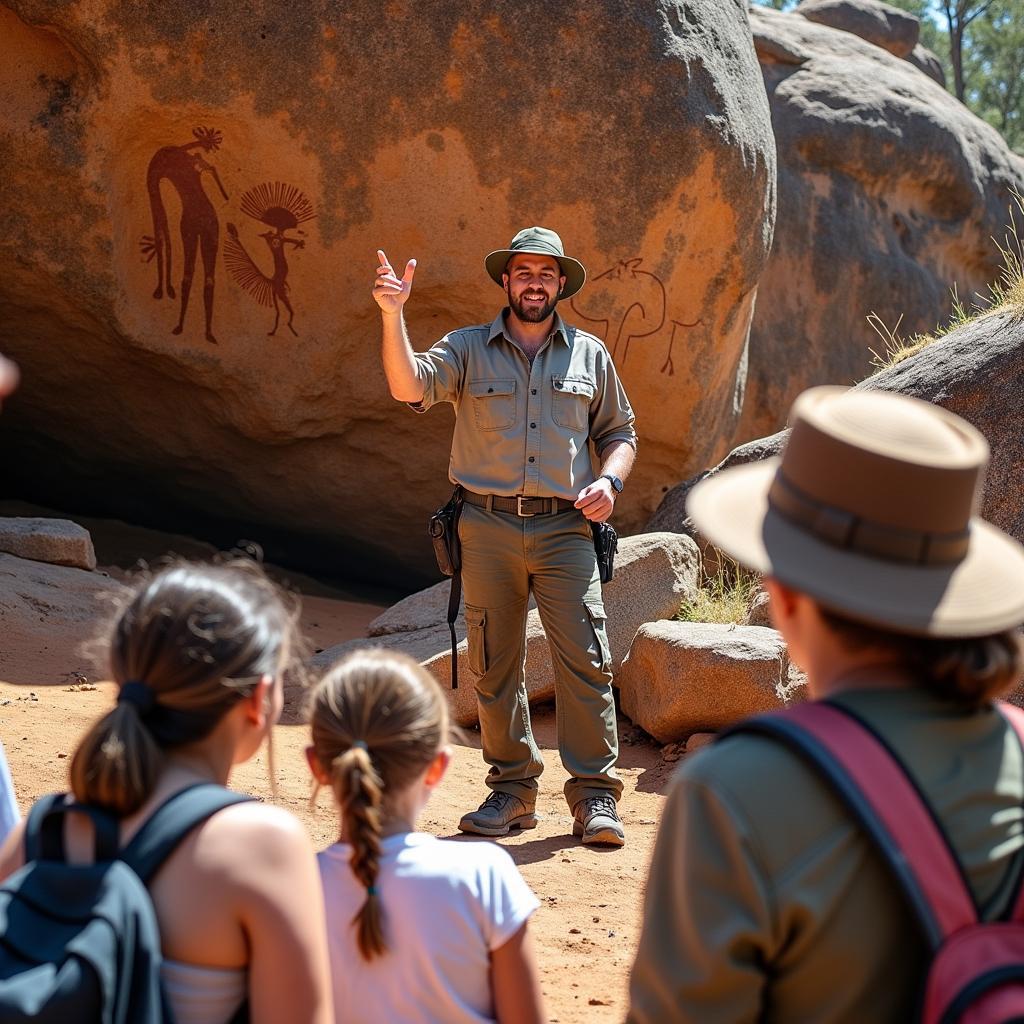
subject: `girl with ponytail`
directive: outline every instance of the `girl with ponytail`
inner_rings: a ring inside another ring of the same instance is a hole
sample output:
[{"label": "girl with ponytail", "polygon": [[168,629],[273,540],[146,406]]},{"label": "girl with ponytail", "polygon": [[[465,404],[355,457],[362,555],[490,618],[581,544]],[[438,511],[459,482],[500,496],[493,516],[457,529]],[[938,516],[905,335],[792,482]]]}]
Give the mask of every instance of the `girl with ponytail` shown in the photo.
[{"label": "girl with ponytail", "polygon": [[306,752],[316,784],[331,788],[339,813],[339,841],[320,854],[337,1022],[386,1022],[535,1024],[544,1019],[537,968],[526,926],[538,903],[507,853],[494,843],[443,841],[415,830],[415,822],[450,763],[448,706],[434,678],[408,656],[377,650],[359,650],[339,662],[316,687],[311,702],[311,745]]},{"label": "girl with ponytail", "polygon": [[[143,583],[117,618],[109,643],[110,672],[119,689],[116,705],[94,724],[77,748],[69,768],[74,799],[107,810],[120,819],[122,849],[156,809],[177,792],[199,783],[226,785],[232,767],[253,757],[270,734],[283,706],[283,678],[300,654],[296,615],[255,562],[237,562],[214,565],[176,564]],[[333,1020],[322,905],[313,851],[299,823],[283,810],[255,801],[226,806],[186,835],[149,884],[161,936],[163,985],[177,1024],[226,1024],[247,1006],[251,1021],[326,1024]],[[65,847],[70,861],[88,862],[92,848],[91,822],[82,814],[65,814]],[[17,828],[0,851],[0,879],[24,863],[23,828]]]}]

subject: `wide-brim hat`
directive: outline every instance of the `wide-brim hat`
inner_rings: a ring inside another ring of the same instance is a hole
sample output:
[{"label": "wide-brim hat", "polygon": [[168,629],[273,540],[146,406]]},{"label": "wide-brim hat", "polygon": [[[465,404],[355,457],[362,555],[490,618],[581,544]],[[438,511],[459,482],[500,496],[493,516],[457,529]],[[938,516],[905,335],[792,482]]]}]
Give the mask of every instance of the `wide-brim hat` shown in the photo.
[{"label": "wide-brim hat", "polygon": [[814,598],[825,607],[846,617],[898,633],[954,637],[984,636],[1024,623],[1024,546],[975,514],[988,456],[988,443],[974,427],[948,411],[918,400],[878,391],[820,387],[804,392],[792,407],[792,433],[781,457],[727,470],[698,484],[688,497],[687,512],[705,538],[740,562]]},{"label": "wide-brim hat", "polygon": [[521,253],[549,256],[556,259],[566,280],[559,298],[566,299],[577,293],[584,285],[587,271],[581,262],[564,254],[562,242],[558,234],[544,227],[534,226],[519,231],[512,240],[509,248],[492,251],[485,259],[485,266],[489,275],[499,286],[503,286],[502,276],[511,257]]}]

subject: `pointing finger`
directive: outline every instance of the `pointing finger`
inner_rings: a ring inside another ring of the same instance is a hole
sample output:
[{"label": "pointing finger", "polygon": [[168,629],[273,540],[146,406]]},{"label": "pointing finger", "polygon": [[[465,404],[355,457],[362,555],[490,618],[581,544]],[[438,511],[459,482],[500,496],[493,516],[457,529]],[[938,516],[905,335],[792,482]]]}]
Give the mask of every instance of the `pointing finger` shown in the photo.
[{"label": "pointing finger", "polygon": [[412,282],[417,264],[415,258],[408,261],[402,280],[405,283],[411,284]]},{"label": "pointing finger", "polygon": [[383,250],[377,250],[377,254],[380,266],[385,268],[389,271],[393,271],[391,265]]}]

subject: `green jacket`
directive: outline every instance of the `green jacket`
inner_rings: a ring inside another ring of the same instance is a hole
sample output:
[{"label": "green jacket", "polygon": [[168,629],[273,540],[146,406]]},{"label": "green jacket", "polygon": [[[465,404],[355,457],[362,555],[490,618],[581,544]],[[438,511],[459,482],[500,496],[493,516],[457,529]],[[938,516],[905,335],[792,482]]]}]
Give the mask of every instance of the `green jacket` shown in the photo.
[{"label": "green jacket", "polygon": [[[929,957],[916,925],[884,863],[832,792],[793,751],[768,738],[737,734],[686,760],[671,784],[650,871],[642,933],[630,984],[632,1024],[672,1021],[719,1024],[747,1021],[778,1021],[787,1024],[904,1024],[912,1018]],[[849,692],[836,699],[869,723],[898,753],[937,814],[963,866],[983,915],[991,920],[1009,907],[1024,860],[1024,756],[1013,730],[993,708],[968,714],[920,689]]]}]

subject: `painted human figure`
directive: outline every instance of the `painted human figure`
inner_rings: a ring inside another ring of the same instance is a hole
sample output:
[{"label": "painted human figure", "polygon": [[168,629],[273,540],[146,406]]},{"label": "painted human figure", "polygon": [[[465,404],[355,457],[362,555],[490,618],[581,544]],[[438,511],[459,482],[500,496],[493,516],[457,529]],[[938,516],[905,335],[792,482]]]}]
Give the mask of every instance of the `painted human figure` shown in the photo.
[{"label": "painted human figure", "polygon": [[160,189],[163,181],[169,181],[177,192],[181,203],[180,230],[183,248],[184,269],[181,284],[179,320],[172,333],[178,335],[182,334],[195,270],[197,255],[201,256],[204,276],[203,289],[206,341],[216,343],[212,328],[216,260],[219,247],[219,222],[217,213],[204,188],[202,178],[205,172],[212,176],[225,200],[229,198],[215,167],[204,159],[202,154],[218,150],[222,139],[221,132],[207,128],[196,128],[193,132],[197,140],[183,145],[163,147],[154,154],[147,171],[147,185],[153,221],[153,236],[143,239],[142,250],[151,259],[156,255],[158,282],[152,297],[161,299],[165,291],[173,300],[175,293],[171,281],[171,247],[167,215]]}]

